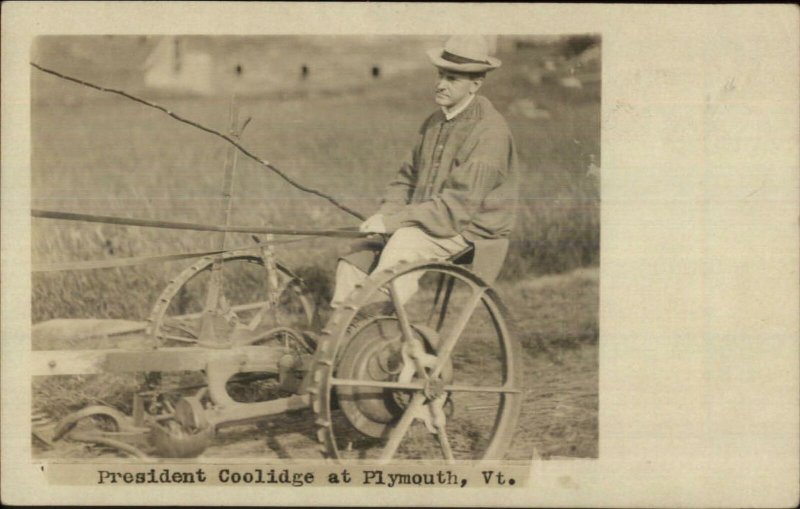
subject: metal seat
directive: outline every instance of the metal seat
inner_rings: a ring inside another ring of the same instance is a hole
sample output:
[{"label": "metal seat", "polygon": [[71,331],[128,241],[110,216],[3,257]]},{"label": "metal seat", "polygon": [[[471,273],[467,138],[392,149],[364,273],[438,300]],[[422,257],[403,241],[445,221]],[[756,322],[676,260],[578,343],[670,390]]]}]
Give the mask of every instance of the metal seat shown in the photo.
[{"label": "metal seat", "polygon": [[471,244],[466,248],[450,257],[446,260],[457,265],[471,265],[473,261],[475,252],[475,247]]},{"label": "metal seat", "polygon": [[508,239],[482,239],[470,243],[468,247],[452,256],[447,259],[451,263],[466,266],[489,284],[493,284],[499,274],[505,260],[508,251],[509,243]]}]

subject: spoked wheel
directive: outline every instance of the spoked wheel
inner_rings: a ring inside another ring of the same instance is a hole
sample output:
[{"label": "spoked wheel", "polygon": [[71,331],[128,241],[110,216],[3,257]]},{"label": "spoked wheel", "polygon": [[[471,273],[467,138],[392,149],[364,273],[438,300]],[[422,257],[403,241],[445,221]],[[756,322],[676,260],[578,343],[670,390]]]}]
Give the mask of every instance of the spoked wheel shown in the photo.
[{"label": "spoked wheel", "polygon": [[[451,463],[461,460],[502,459],[510,443],[519,415],[522,399],[522,372],[520,347],[510,328],[508,313],[493,290],[470,271],[448,263],[428,261],[404,264],[370,276],[333,315],[322,333],[315,360],[310,388],[313,409],[317,415],[318,436],[330,456],[342,460],[360,459],[383,462],[410,459],[442,460]],[[385,299],[392,300],[396,313],[354,322],[363,306]],[[408,302],[402,303],[397,290],[415,278],[420,278],[420,288]]]},{"label": "spoked wheel", "polygon": [[[275,274],[270,274],[263,258],[251,252],[230,252],[223,257],[221,267],[221,288],[212,322],[215,337],[224,339],[239,338],[241,344],[256,344],[269,337],[274,338],[283,329],[305,330],[311,326],[314,311],[309,299],[304,294],[301,282],[284,266],[275,263]],[[213,287],[211,283],[214,261],[212,257],[205,257],[183,271],[163,290],[149,317],[147,335],[152,338],[158,347],[164,346],[197,345],[201,335],[201,320],[208,293]],[[273,293],[270,289],[270,283],[276,286]]]},{"label": "spoked wheel", "polygon": [[[204,257],[185,269],[166,286],[150,314],[146,334],[156,347],[247,345],[281,346],[294,352],[308,354],[313,347],[302,335],[302,330],[309,330],[314,318],[314,309],[305,294],[302,282],[280,263],[268,263],[255,252],[250,250],[225,253],[219,271],[214,275],[214,257]],[[153,398],[148,404],[148,412],[156,414],[171,414],[186,388],[195,390],[207,382],[200,373],[167,373],[152,372],[145,374],[145,384]],[[229,393],[236,401],[249,402],[275,398],[281,394],[273,373],[244,373],[233,377],[227,387]],[[216,292],[216,306],[206,318],[206,331],[203,335],[204,310],[207,306],[209,292]]]}]

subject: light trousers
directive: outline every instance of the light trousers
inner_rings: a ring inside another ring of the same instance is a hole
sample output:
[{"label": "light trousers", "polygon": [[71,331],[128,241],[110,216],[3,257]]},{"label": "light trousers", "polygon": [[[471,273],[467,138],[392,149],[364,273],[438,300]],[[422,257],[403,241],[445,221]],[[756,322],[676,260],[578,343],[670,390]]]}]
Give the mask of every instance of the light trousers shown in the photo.
[{"label": "light trousers", "polygon": [[[460,235],[447,238],[439,238],[429,235],[420,228],[412,227],[404,227],[397,230],[390,238],[381,253],[375,272],[397,265],[401,261],[413,262],[424,259],[432,259],[443,260],[466,249],[468,245],[465,239]],[[368,275],[350,263],[344,260],[340,260],[337,267],[335,289],[331,304],[335,306],[343,303],[358,283],[362,282]],[[418,283],[423,272],[398,277],[395,283],[400,303],[404,304],[418,291]],[[382,293],[376,298],[375,302],[389,299],[388,294]]]}]

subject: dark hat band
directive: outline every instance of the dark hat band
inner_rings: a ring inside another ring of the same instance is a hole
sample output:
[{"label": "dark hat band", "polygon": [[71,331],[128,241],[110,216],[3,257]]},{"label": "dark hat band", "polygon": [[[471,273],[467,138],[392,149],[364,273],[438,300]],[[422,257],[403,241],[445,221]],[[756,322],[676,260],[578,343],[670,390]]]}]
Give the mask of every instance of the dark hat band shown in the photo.
[{"label": "dark hat band", "polygon": [[450,62],[461,64],[465,64],[470,63],[477,64],[492,65],[487,61],[481,61],[468,58],[453,54],[445,50],[441,53],[441,58]]}]

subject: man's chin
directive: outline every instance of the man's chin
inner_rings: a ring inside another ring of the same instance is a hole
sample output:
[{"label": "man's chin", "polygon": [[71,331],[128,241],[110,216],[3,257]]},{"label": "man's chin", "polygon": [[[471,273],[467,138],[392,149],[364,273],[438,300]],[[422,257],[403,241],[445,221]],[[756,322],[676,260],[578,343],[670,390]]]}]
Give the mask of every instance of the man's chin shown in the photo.
[{"label": "man's chin", "polygon": [[451,105],[451,101],[450,101],[446,98],[435,96],[434,100],[437,105],[444,107],[450,107]]}]

